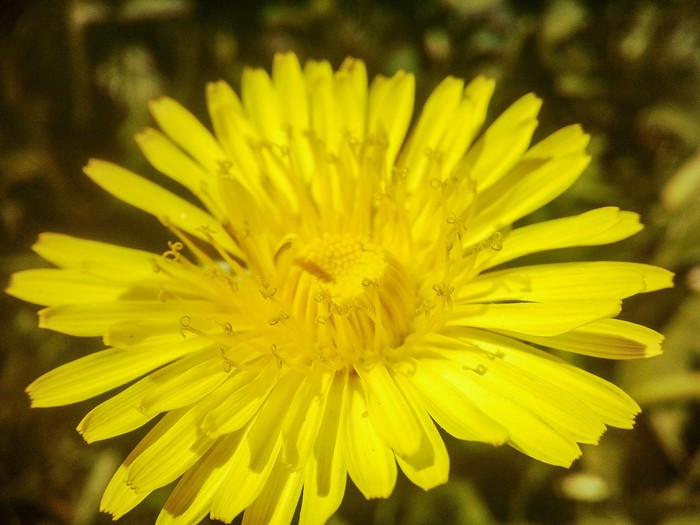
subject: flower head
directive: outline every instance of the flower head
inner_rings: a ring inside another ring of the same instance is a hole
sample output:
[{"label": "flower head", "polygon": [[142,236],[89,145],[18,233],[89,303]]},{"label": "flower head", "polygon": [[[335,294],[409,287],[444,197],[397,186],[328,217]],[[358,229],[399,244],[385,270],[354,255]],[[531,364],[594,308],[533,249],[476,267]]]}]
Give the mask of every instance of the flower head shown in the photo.
[{"label": "flower head", "polygon": [[290,522],[301,495],[301,524],[324,523],[342,501],[347,475],[368,499],[391,495],[399,468],[414,483],[426,490],[447,481],[450,459],[435,424],[459,439],[510,445],[540,461],[568,467],[580,454],[579,443],[596,443],[607,426],[630,428],[639,407],[617,387],[550,354],[548,348],[620,360],[659,354],[662,336],[651,330],[616,318],[624,297],[671,286],[671,273],[653,266],[621,262],[585,262],[501,267],[503,263],[540,251],[614,242],[641,230],[637,215],[611,207],[521,227],[511,225],[564,192],[586,168],[588,135],[571,125],[531,146],[541,100],[526,94],[482,132],[494,82],[482,76],[467,84],[449,77],[433,91],[410,133],[415,79],[404,71],[368,82],[364,63],[348,58],[335,73],[327,62],[308,61],[303,70],[294,54],[276,55],[271,74],[251,68],[244,73],[240,98],[225,82],[210,83],[206,97],[214,134],[171,98],[155,100],[150,108],[161,130],[145,129],[136,140],[152,166],[192,192],[196,205],[119,166],[100,160],[90,160],[84,172],[111,194],[157,217],[174,237],[162,255],[58,234],[42,234],[34,249],[58,268],[27,270],[14,275],[8,293],[47,307],[39,312],[42,327],[77,336],[102,336],[107,348],[50,371],[27,387],[34,407],[74,403],[131,383],[87,414],[77,428],[88,442],[115,437],[161,417],[120,467],[104,493],[102,510],[121,517],[156,489],[179,479],[157,523],[194,523],[206,515],[228,522],[245,510],[244,523]]}]

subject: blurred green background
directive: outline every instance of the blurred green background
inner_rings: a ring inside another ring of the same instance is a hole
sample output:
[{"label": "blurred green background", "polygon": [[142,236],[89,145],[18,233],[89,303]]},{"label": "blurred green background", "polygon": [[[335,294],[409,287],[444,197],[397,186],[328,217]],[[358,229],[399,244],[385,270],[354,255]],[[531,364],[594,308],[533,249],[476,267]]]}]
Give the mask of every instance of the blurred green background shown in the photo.
[{"label": "blurred green background", "polygon": [[[80,172],[89,157],[103,157],[154,177],[132,141],[133,133],[151,123],[146,101],[165,93],[181,101],[205,122],[204,84],[222,78],[237,88],[244,65],[269,67],[275,50],[294,50],[302,58],[328,58],[336,68],[347,54],[366,60],[371,75],[405,69],[417,73],[417,108],[443,77],[449,74],[468,79],[482,72],[499,80],[490,118],[526,92],[534,91],[545,100],[537,138],[576,121],[594,136],[590,147],[595,159],[582,179],[565,195],[527,221],[563,216],[608,204],[639,212],[648,228],[631,239],[613,245],[541,255],[531,261],[616,259],[661,264],[677,273],[676,288],[626,301],[622,316],[666,333],[665,356],[643,361],[618,363],[577,357],[575,363],[625,387],[645,408],[634,431],[608,431],[599,447],[584,446],[584,456],[569,470],[543,465],[510,449],[461,443],[446,436],[452,459],[450,483],[427,493],[401,478],[390,500],[366,502],[350,483],[343,505],[330,524],[642,524],[687,525],[700,523],[700,84],[700,3],[695,0],[540,1],[494,0],[377,1],[323,0],[303,2],[202,0],[5,0],[0,6],[0,269],[4,283],[11,272],[43,264],[29,249],[39,232],[58,231],[162,252],[168,237],[157,221],[103,193]],[[63,408],[30,410],[23,388],[42,372],[101,347],[99,340],[81,340],[36,329],[36,307],[2,295],[0,301],[0,524],[107,524],[111,518],[98,512],[100,495],[110,475],[144,432],[87,446],[73,428],[98,399]],[[152,523],[168,492],[160,491],[119,522],[125,525]]]}]

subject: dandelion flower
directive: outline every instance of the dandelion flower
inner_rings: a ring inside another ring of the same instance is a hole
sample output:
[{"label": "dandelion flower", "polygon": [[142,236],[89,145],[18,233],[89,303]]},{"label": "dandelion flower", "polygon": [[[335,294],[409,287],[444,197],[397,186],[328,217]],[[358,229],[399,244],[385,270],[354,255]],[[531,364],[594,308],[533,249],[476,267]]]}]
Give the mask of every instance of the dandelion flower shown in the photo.
[{"label": "dandelion flower", "polygon": [[102,336],[106,348],[46,373],[27,388],[34,407],[70,404],[128,385],[85,415],[77,429],[89,443],[124,434],[160,418],[119,468],[103,494],[102,509],[118,518],[140,503],[149,493],[179,479],[158,517],[158,524],[195,523],[207,515],[228,523],[243,511],[245,524],[289,523],[301,498],[300,523],[323,524],[339,507],[349,477],[366,498],[386,498],[392,493],[399,468],[410,481],[426,490],[447,481],[450,460],[437,426],[458,439],[509,445],[538,460],[567,467],[581,454],[579,444],[595,444],[608,426],[630,428],[640,407],[619,388],[554,356],[549,349],[619,360],[660,354],[661,334],[616,318],[623,298],[672,286],[671,273],[653,266],[623,262],[580,262],[502,267],[503,263],[540,251],[612,243],[640,231],[638,215],[611,207],[520,227],[512,224],[557,197],[573,183],[588,164],[586,133],[573,124],[531,145],[541,100],[526,94],[482,131],[495,82],[481,76],[469,83],[447,77],[430,96],[409,133],[414,101],[414,77],[404,71],[368,82],[364,62],[348,58],[335,73],[327,61],[310,61],[302,68],[294,54],[276,55],[270,76],[259,68],[244,71],[240,98],[224,81],[206,87],[213,134],[175,101],[162,97],[149,107],[161,131],[146,128],[135,140],[151,165],[192,193],[189,201],[110,161],[90,160],[84,172],[107,192],[157,218],[173,235],[166,252],[154,253],[51,233],[42,234],[33,249],[58,268],[26,270],[13,275],[8,292],[46,307],[39,312],[39,326],[74,336]]}]

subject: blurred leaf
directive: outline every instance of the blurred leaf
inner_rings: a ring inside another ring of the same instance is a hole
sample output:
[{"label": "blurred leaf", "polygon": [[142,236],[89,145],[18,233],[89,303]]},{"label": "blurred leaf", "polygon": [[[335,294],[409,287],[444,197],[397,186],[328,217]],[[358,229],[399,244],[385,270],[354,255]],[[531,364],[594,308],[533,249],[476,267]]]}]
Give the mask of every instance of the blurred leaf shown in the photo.
[{"label": "blurred leaf", "polygon": [[400,501],[382,501],[378,506],[374,521],[375,525],[391,525],[397,523],[404,525],[431,525],[437,523],[444,525],[490,525],[494,523],[494,518],[491,514],[489,508],[472,483],[464,480],[453,480],[427,492],[419,492],[416,497]]}]

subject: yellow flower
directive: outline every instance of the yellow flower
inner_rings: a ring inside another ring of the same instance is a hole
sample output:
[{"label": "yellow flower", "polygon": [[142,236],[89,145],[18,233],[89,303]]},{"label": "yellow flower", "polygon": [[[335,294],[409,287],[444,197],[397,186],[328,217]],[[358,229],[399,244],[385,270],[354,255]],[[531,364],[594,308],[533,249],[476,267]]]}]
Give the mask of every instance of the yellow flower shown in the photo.
[{"label": "yellow flower", "polygon": [[617,318],[622,298],[671,286],[671,273],[653,266],[622,262],[585,262],[501,267],[505,263],[534,252],[618,241],[641,230],[637,215],[611,207],[522,227],[510,225],[565,191],[586,168],[588,136],[574,124],[530,146],[541,101],[531,94],[521,98],[481,132],[495,82],[481,76],[468,84],[449,77],[434,90],[407,138],[414,102],[414,76],[403,72],[368,83],[364,62],[348,58],[335,73],[327,62],[308,61],[303,70],[294,54],[276,55],[271,74],[252,68],[244,73],[240,99],[225,82],[210,83],[206,94],[213,135],[173,99],[161,98],[150,107],[161,130],[145,129],[136,139],[153,167],[188,189],[200,202],[196,205],[119,166],[100,160],[90,160],[84,172],[108,192],[158,218],[174,235],[167,252],[158,254],[55,234],[41,234],[34,250],[59,268],[26,270],[13,276],[8,292],[47,307],[39,312],[41,327],[76,336],[102,336],[107,348],[50,371],[27,387],[34,407],[58,406],[83,400],[139,379],[89,412],[77,428],[89,443],[129,432],[164,414],[119,469],[105,491],[101,508],[119,518],[155,490],[180,478],[161,512],[158,523],[195,523],[207,514],[228,523],[245,510],[244,524],[289,523],[301,496],[301,524],[323,524],[341,504],[348,475],[366,498],[389,497],[399,468],[415,484],[427,490],[448,480],[449,458],[435,423],[459,439],[510,445],[540,461],[568,467],[581,453],[578,444],[596,443],[607,426],[630,428],[640,407],[617,387],[548,353],[543,347],[618,360],[660,354],[661,334]]}]

